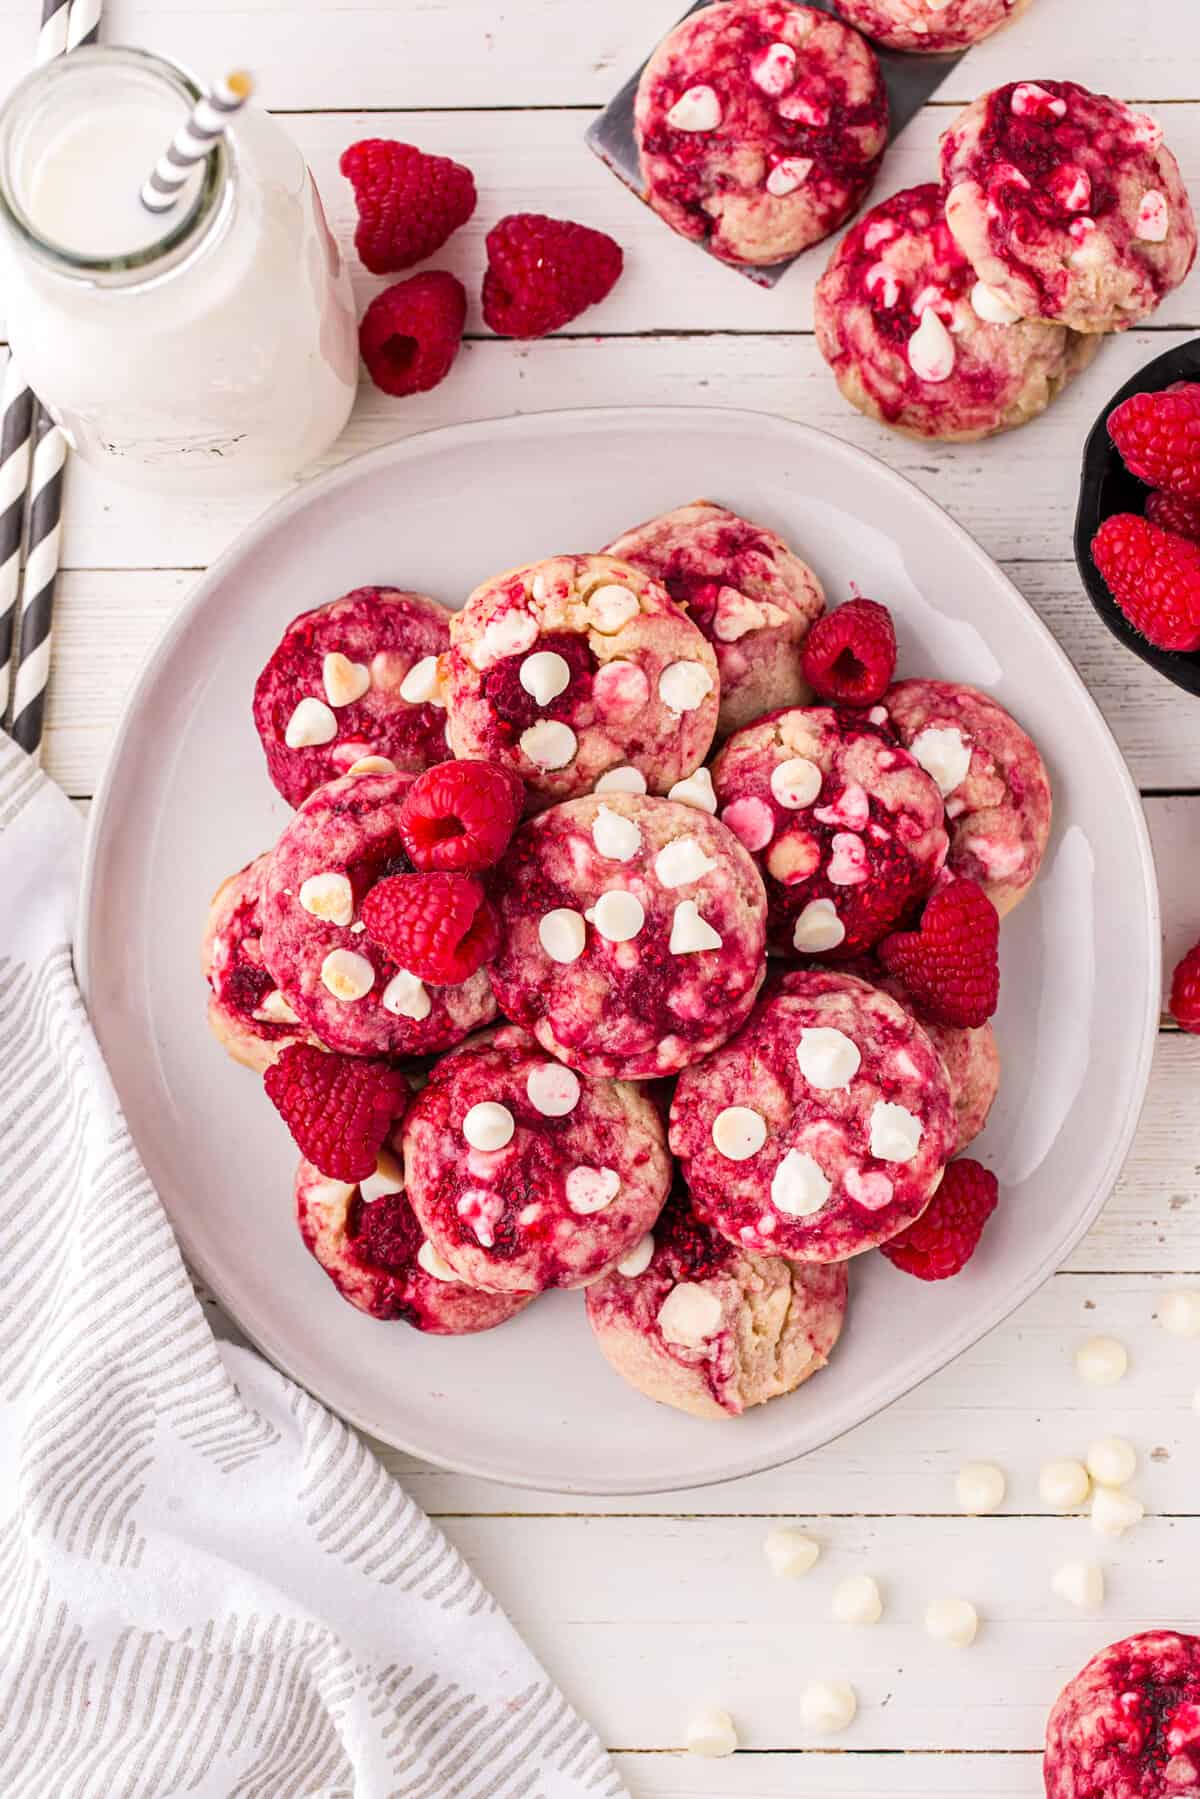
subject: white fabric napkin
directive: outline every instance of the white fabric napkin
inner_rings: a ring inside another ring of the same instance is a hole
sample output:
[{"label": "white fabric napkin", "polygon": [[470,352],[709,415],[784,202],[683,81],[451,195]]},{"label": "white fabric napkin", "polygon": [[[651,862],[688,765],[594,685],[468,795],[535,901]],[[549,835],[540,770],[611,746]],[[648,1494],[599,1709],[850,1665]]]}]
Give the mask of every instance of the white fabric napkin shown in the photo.
[{"label": "white fabric napkin", "polygon": [[626,1792],[592,1730],[573,1712],[459,1556],[344,1425],[251,1352],[215,1341],[126,1128],[74,982],[70,945],[83,827],[67,800],[7,738],[0,743],[0,1792],[8,1799],[158,1799],[177,1794],[226,1799],[619,1799]]}]

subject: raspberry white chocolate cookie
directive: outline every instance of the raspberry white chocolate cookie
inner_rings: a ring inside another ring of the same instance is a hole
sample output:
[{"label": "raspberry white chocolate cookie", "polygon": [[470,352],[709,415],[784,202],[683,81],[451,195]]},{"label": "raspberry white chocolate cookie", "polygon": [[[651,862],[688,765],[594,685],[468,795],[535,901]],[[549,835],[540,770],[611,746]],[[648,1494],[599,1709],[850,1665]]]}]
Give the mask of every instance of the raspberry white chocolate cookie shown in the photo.
[{"label": "raspberry white chocolate cookie", "polygon": [[424,595],[379,587],[364,587],[295,618],[257,681],[254,698],[254,717],[274,785],[288,802],[297,807],[316,787],[347,772],[358,760],[381,756],[402,771],[416,773],[446,758],[446,715],[438,681],[438,658],[448,643],[448,613]]},{"label": "raspberry white chocolate cookie", "polygon": [[462,1279],[487,1290],[523,1293],[586,1285],[628,1253],[657,1219],[670,1185],[670,1163],[659,1111],[634,1085],[576,1074],[548,1057],[524,1030],[507,1026],[446,1056],[435,1067],[404,1122],[404,1153],[409,1199],[427,1238]]},{"label": "raspberry white chocolate cookie", "polygon": [[849,23],[873,41],[893,50],[935,53],[965,49],[988,36],[1023,12],[1031,0],[834,0],[839,13]]},{"label": "raspberry white chocolate cookie", "polygon": [[222,884],[213,898],[206,923],[201,952],[202,971],[210,989],[208,1020],[212,1032],[234,1061],[261,1073],[292,1043],[312,1040],[264,963],[261,945],[261,894],[270,854],[264,854]]},{"label": "raspberry white chocolate cookie", "polygon": [[980,280],[1021,317],[1046,319],[1086,333],[1119,330],[1145,319],[1186,276],[1196,255],[1196,224],[1179,168],[1155,120],[1070,81],[1046,80],[1006,84],[971,104],[941,137],[941,163],[947,222]]},{"label": "raspberry white chocolate cookie", "polygon": [[530,1303],[532,1295],[487,1293],[461,1282],[425,1238],[404,1193],[402,1168],[391,1153],[382,1154],[377,1175],[359,1187],[329,1179],[306,1161],[300,1162],[295,1183],[297,1218],[303,1241],[348,1303],[380,1320],[401,1320],[431,1335],[474,1334],[505,1322]]},{"label": "raspberry white chocolate cookie", "polygon": [[873,946],[930,890],[945,860],[947,847],[942,801],[936,785],[891,733],[877,708],[866,712],[819,707],[790,709],[767,717],[731,736],[712,766],[720,818],[753,854],[763,872],[768,894],[770,946],[782,955],[850,955]]},{"label": "raspberry white chocolate cookie", "polygon": [[607,770],[634,767],[653,791],[664,792],[704,761],[717,723],[719,682],[714,651],[696,625],[649,575],[608,555],[579,555],[533,563],[483,583],[452,619],[447,691],[450,735],[455,755],[499,763],[520,775],[528,790],[530,809],[589,792]]},{"label": "raspberry white chocolate cookie", "polygon": [[941,1023],[922,1017],[900,979],[873,965],[855,967],[850,971],[886,993],[914,1015],[941,1058],[948,1076],[957,1129],[953,1155],[961,1154],[983,1130],[999,1088],[1001,1068],[998,1045],[990,1021],[974,1029]]},{"label": "raspberry white chocolate cookie", "polygon": [[1160,1629],[1125,1639],[1098,1653],[1062,1691],[1049,1717],[1043,1768],[1046,1799],[1183,1799],[1200,1789],[1200,1637]]},{"label": "raspberry white chocolate cookie", "polygon": [[824,611],[825,596],[816,575],[775,533],[705,499],[661,515],[619,537],[608,551],[653,576],[693,619],[713,646],[720,677],[719,737],[773,709],[805,702],[812,697],[800,670],[799,651],[811,623]]},{"label": "raspberry white chocolate cookie", "polygon": [[807,1267],[737,1247],[695,1217],[684,1192],[676,1190],[651,1234],[609,1274],[587,1290],[587,1314],[599,1346],[614,1370],[645,1396],[699,1417],[729,1417],[791,1391],[825,1366],[843,1327],[848,1285],[845,1264]]},{"label": "raspberry white chocolate cookie", "polygon": [[886,994],[838,971],[809,969],[788,973],[757,1008],[737,1038],[680,1077],[671,1110],[670,1139],[699,1214],[735,1244],[805,1262],[840,1262],[884,1242],[918,1218],[936,1190],[957,1135],[948,1074],[936,1049],[912,1015]]},{"label": "raspberry white chocolate cookie", "polygon": [[949,870],[982,886],[1002,916],[1022,900],[1041,866],[1052,822],[1052,794],[1047,772],[1036,746],[1010,714],[989,696],[963,684],[929,680],[908,680],[892,685],[883,702],[896,735],[936,783],[943,796],[950,833]]},{"label": "raspberry white chocolate cookie", "polygon": [[609,793],[560,805],[527,822],[518,832],[499,870],[497,889],[503,943],[490,971],[501,1010],[531,1031],[545,1049],[575,1068],[631,1079],[673,1074],[724,1042],[747,1017],[764,976],[765,893],[753,861],[734,836],[705,812],[673,801],[621,793]]},{"label": "raspberry white chocolate cookie", "polygon": [[955,441],[971,441],[1024,423],[1042,412],[1069,379],[1091,360],[1100,341],[1039,320],[1022,319],[978,279],[947,226],[937,185],[930,183],[897,193],[860,218],[839,245],[816,290],[815,323],[818,345],[834,372],[843,395],[861,412],[909,435]]},{"label": "raspberry white chocolate cookie", "polygon": [[365,896],[379,879],[410,869],[399,832],[400,805],[413,777],[406,774],[349,774],[318,789],[307,799],[285,829],[270,859],[262,897],[262,953],[283,995],[306,1026],[326,1047],[354,1055],[420,1055],[448,1047],[495,1018],[495,1002],[485,969],[455,987],[425,984],[388,957],[367,935],[358,914]]},{"label": "raspberry white chocolate cookie", "polygon": [[784,0],[721,0],[686,17],[658,46],[641,76],[634,111],[646,200],[673,229],[691,240],[705,240],[713,254],[727,261],[766,266],[787,259],[833,231],[855,210],[873,181],[887,138],[887,97],[875,56],[863,39],[828,14]]}]

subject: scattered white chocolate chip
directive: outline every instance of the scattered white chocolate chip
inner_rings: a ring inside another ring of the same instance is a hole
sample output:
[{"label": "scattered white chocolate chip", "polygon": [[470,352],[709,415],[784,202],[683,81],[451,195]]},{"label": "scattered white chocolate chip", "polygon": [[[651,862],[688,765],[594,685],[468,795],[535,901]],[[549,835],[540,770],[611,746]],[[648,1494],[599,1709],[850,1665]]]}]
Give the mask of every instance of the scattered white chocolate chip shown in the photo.
[{"label": "scattered white chocolate chip", "polygon": [[892,1162],[907,1162],[916,1155],[923,1133],[921,1121],[904,1106],[892,1102],[876,1101],[870,1116],[870,1151],[877,1159]]},{"label": "scattered white chocolate chip", "polygon": [[299,888],[298,899],[303,909],[311,915],[339,926],[348,926],[353,916],[353,893],[350,881],[344,874],[330,871],[316,874],[305,879]]},{"label": "scattered white chocolate chip", "polygon": [[574,1110],[581,1096],[581,1085],[578,1077],[574,1071],[558,1063],[540,1063],[531,1069],[526,1080],[527,1097],[536,1110],[546,1117],[566,1116]]},{"label": "scattered white chocolate chip", "polygon": [[361,776],[373,774],[394,774],[398,771],[395,763],[388,758],[377,755],[370,755],[357,759],[345,772],[350,775]]},{"label": "scattered white chocolate chip", "polygon": [[712,1141],[719,1152],[728,1159],[735,1161],[747,1160],[762,1148],[767,1138],[767,1124],[758,1112],[748,1107],[735,1105],[723,1109],[715,1116],[711,1129]]},{"label": "scattered white chocolate chip", "polygon": [[652,1232],[647,1232],[638,1241],[616,1264],[616,1271],[626,1278],[637,1278],[647,1269],[653,1257],[655,1246],[654,1238]]},{"label": "scattered white chocolate chip", "polygon": [[549,771],[565,767],[574,759],[578,747],[576,735],[569,725],[557,720],[542,719],[526,729],[521,735],[519,742],[522,753],[538,768]]},{"label": "scattered white chocolate chip", "polygon": [[1165,242],[1169,227],[1169,216],[1167,203],[1163,194],[1157,191],[1148,191],[1141,199],[1135,223],[1135,234],[1139,240],[1154,243]]},{"label": "scattered white chocolate chip", "polygon": [[687,834],[667,844],[656,855],[654,866],[655,874],[661,884],[670,889],[698,882],[718,867],[717,861],[706,854],[697,838]]},{"label": "scattered white chocolate chip", "polygon": [[723,940],[714,927],[701,917],[696,902],[692,900],[683,900],[676,905],[669,942],[670,953],[680,955],[720,949]]},{"label": "scattered white chocolate chip", "polygon": [[1190,1339],[1200,1337],[1200,1291],[1179,1289],[1166,1293],[1158,1308],[1157,1317],[1160,1324],[1169,1334],[1182,1338]]},{"label": "scattered white chocolate chip", "polygon": [[564,657],[553,651],[539,651],[527,656],[521,664],[518,678],[523,689],[541,706],[545,706],[564,691],[570,683],[570,666]]},{"label": "scattered white chocolate chip", "polygon": [[713,676],[701,662],[682,659],[668,665],[661,673],[658,684],[659,697],[669,710],[677,714],[693,711],[701,706],[714,687]]},{"label": "scattered white chocolate chip", "polygon": [[292,714],[285,731],[285,745],[292,750],[321,745],[331,741],[336,737],[338,729],[336,718],[328,706],[318,699],[306,697],[298,703]]},{"label": "scattered white chocolate chip", "polygon": [[568,1207],[578,1215],[589,1215],[603,1210],[613,1202],[620,1190],[620,1179],[616,1171],[606,1166],[598,1168],[581,1165],[571,1169],[566,1177],[565,1190]]},{"label": "scattered white chocolate chip", "polygon": [[928,1634],[936,1640],[958,1647],[969,1647],[975,1639],[979,1623],[977,1611],[971,1602],[961,1599],[952,1598],[931,1601],[925,1611],[925,1627]]},{"label": "scattered white chocolate chip", "polygon": [[1075,1356],[1076,1371],[1088,1385],[1105,1387],[1117,1384],[1124,1376],[1128,1367],[1128,1354],[1123,1344],[1111,1337],[1095,1337],[1080,1347]]},{"label": "scattered white chocolate chip", "polygon": [[701,767],[688,776],[675,783],[669,790],[667,798],[676,802],[687,805],[714,815],[717,810],[717,801],[710,772],[707,768]]},{"label": "scattered white chocolate chip", "polygon": [[1006,1493],[1006,1478],[1002,1470],[993,1463],[973,1462],[964,1465],[958,1472],[956,1479],[956,1491],[959,1503],[965,1513],[970,1516],[983,1516],[997,1511],[1004,1501]]},{"label": "scattered white chocolate chip", "polygon": [[738,1739],[735,1727],[729,1713],[719,1707],[711,1706],[697,1711],[688,1721],[685,1738],[687,1751],[691,1754],[707,1758],[720,1758],[732,1755],[738,1749]]},{"label": "scattered white chocolate chip", "polygon": [[419,1022],[428,1017],[432,1009],[432,1002],[423,982],[409,971],[401,969],[389,982],[381,997],[381,1004],[386,1011],[395,1016],[401,1016]]},{"label": "scattered white chocolate chip", "polygon": [[752,60],[750,66],[750,79],[761,91],[771,97],[777,98],[788,92],[795,83],[797,58],[792,46],[781,41],[774,41],[762,49]]},{"label": "scattered white chocolate chip", "polygon": [[371,682],[370,670],[365,664],[355,663],[340,652],[331,652],[324,656],[322,668],[323,685],[329,705],[334,708],[340,708],[350,704],[362,697],[369,689]]},{"label": "scattered white chocolate chip", "polygon": [[458,1283],[460,1278],[433,1245],[425,1239],[417,1250],[417,1263],[425,1273],[435,1280],[443,1282]]},{"label": "scattered white chocolate chip", "polygon": [[816,764],[806,758],[794,757],[779,764],[773,769],[770,779],[770,788],[777,803],[790,810],[798,810],[809,806],[819,795],[822,783],[822,772]]},{"label": "scattered white chocolate chip", "polygon": [[403,1168],[395,1156],[384,1148],[377,1156],[375,1172],[360,1184],[359,1189],[361,1200],[367,1204],[371,1204],[389,1195],[393,1195],[403,1190],[405,1185]]},{"label": "scattered white chocolate chip", "polygon": [[633,766],[619,766],[608,771],[598,779],[593,790],[594,794],[611,793],[624,793],[643,795],[647,792],[647,783],[644,774]]},{"label": "scattered white chocolate chip", "polygon": [[279,989],[272,989],[264,995],[253,1016],[257,1019],[274,1024],[290,1025],[300,1023],[294,1008]]},{"label": "scattered white chocolate chip", "polygon": [[697,1349],[710,1339],[721,1323],[722,1309],[719,1299],[704,1287],[696,1283],[682,1282],[672,1289],[659,1309],[657,1323],[663,1339],[680,1347]]},{"label": "scattered white chocolate chip", "polygon": [[844,1578],[834,1589],[831,1604],[831,1615],[838,1622],[857,1626],[874,1625],[883,1615],[883,1601],[877,1582],[869,1575],[855,1575]]},{"label": "scattered white chocolate chip", "polygon": [[793,1527],[775,1527],[768,1532],[763,1542],[763,1553],[772,1573],[778,1578],[797,1578],[809,1572],[820,1557],[820,1544]]},{"label": "scattered white chocolate chip", "polygon": [[775,163],[766,179],[765,188],[774,197],[785,197],[798,189],[808,179],[814,165],[812,158],[798,157],[786,157]]},{"label": "scattered white chocolate chip", "polygon": [[1043,1502],[1055,1510],[1065,1512],[1081,1504],[1087,1499],[1090,1488],[1089,1474],[1083,1464],[1075,1460],[1061,1459],[1044,1464],[1039,1475],[1039,1494]]},{"label": "scattered white chocolate chip", "polygon": [[645,921],[644,907],[635,894],[625,890],[615,889],[604,892],[597,901],[591,915],[597,932],[608,941],[620,943],[636,937],[642,929]]},{"label": "scattered white chocolate chip", "polygon": [[912,742],[911,752],[917,762],[933,780],[944,799],[953,793],[967,776],[971,759],[971,748],[959,730],[952,727],[931,727],[921,731]]},{"label": "scattered white chocolate chip", "polygon": [[819,954],[839,946],[845,939],[845,928],[836,911],[833,901],[826,897],[808,903],[797,917],[793,933],[793,946],[802,953]]},{"label": "scattered white chocolate chip", "polygon": [[468,652],[470,661],[480,673],[492,666],[495,662],[531,649],[538,638],[538,624],[533,616],[523,611],[510,611],[490,621]]},{"label": "scattered white chocolate chip", "polygon": [[462,1134],[471,1147],[482,1152],[493,1152],[503,1148],[512,1140],[515,1127],[513,1116],[507,1107],[497,1102],[483,1101],[471,1106],[463,1118]]},{"label": "scattered white chocolate chip", "polygon": [[956,352],[952,336],[934,309],[930,306],[922,313],[919,325],[908,341],[907,358],[910,366],[919,379],[931,383],[939,383],[948,379],[954,370]]},{"label": "scattered white chocolate chip", "polygon": [[800,1702],[801,1719],[805,1730],[821,1735],[837,1734],[849,1727],[857,1713],[857,1699],[853,1689],[848,1683],[838,1682],[815,1681],[806,1684],[801,1693]]},{"label": "scattered white chocolate chip", "polygon": [[1121,1488],[1132,1479],[1137,1469],[1138,1458],[1136,1448],[1125,1439],[1111,1435],[1089,1445],[1086,1460],[1087,1471],[1098,1485]]},{"label": "scattered white chocolate chip", "polygon": [[842,1090],[848,1087],[861,1066],[861,1052],[852,1039],[839,1029],[819,1026],[803,1028],[795,1053],[798,1066],[808,1085],[820,1091]]},{"label": "scattered white chocolate chip", "polygon": [[638,597],[630,588],[617,584],[606,584],[595,588],[587,600],[587,617],[592,628],[603,635],[615,635],[641,611]]},{"label": "scattered white chocolate chip", "polygon": [[722,117],[721,103],[714,89],[707,85],[701,84],[690,87],[681,94],[665,115],[667,124],[674,129],[686,132],[710,132],[720,125]]},{"label": "scattered white chocolate chip", "polygon": [[637,822],[601,804],[592,825],[592,837],[596,852],[607,859],[622,862],[630,860],[641,847],[642,835]]},{"label": "scattered white chocolate chip", "polygon": [[985,322],[1001,326],[1008,326],[1019,321],[1021,315],[1003,294],[982,280],[977,280],[971,290],[970,301],[972,308],[978,317]]},{"label": "scattered white chocolate chip", "polygon": [[776,1210],[790,1217],[807,1217],[819,1212],[828,1200],[833,1185],[811,1153],[792,1148],[787,1151],[775,1170],[771,1185],[771,1200]]},{"label": "scattered white chocolate chip", "polygon": [[400,684],[399,693],[401,699],[410,704],[443,704],[440,695],[439,658],[434,654],[419,660],[410,667]]},{"label": "scattered white chocolate chip", "polygon": [[538,924],[539,941],[546,954],[557,963],[566,965],[575,962],[583,952],[586,944],[586,925],[583,916],[577,911],[567,908],[555,908],[543,915]]},{"label": "scattered white chocolate chip", "polygon": [[326,955],[321,966],[321,982],[333,996],[343,1002],[359,1001],[373,988],[376,973],[371,962],[359,953],[339,947]]},{"label": "scattered white chocolate chip", "polygon": [[1067,1603],[1082,1611],[1098,1611],[1104,1602],[1104,1578],[1102,1569],[1096,1564],[1079,1561],[1063,1563],[1053,1574],[1051,1584],[1053,1592]]},{"label": "scattered white chocolate chip", "polygon": [[1144,1518],[1146,1509],[1142,1503],[1122,1489],[1098,1486],[1092,1495],[1091,1518],[1093,1530],[1099,1535],[1114,1538],[1120,1537]]}]

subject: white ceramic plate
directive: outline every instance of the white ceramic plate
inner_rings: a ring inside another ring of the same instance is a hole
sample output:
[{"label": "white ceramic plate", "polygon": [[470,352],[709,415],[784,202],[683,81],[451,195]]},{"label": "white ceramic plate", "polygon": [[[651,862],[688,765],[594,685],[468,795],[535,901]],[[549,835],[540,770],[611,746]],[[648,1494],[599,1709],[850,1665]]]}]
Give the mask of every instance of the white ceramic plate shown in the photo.
[{"label": "white ceramic plate", "polygon": [[[458,427],[408,439],[348,464],[277,505],[211,570],[159,646],[132,699],[93,818],[82,914],[81,966],[93,1019],[134,1135],[190,1260],[249,1336],[311,1392],[377,1436],[429,1460],[526,1486],[596,1494],[670,1489],[733,1477],[798,1456],[861,1421],[959,1354],[1048,1278],[1097,1214],[1128,1150],[1148,1077],[1159,1003],[1159,930],[1153,866],[1137,793],[1100,716],[1064,654],[997,567],[931,502],[878,462],[823,434],[773,417],[719,410],[648,409],[543,415]],[[972,1266],[954,1282],[922,1286],[871,1254],[854,1265],[849,1325],[829,1369],[794,1394],[734,1421],[700,1422],[654,1405],[623,1385],[594,1348],[579,1293],[549,1296],[494,1334],[449,1341],[369,1320],[342,1302],[297,1237],[290,1198],[295,1151],[254,1078],[228,1061],[208,1035],[196,952],[209,897],[223,877],[273,841],[288,814],[268,782],[249,714],[254,678],[293,615],[362,583],[392,583],[427,591],[453,607],[486,575],[528,559],[601,545],[626,526],[704,494],[778,528],[813,564],[836,601],[854,584],[896,611],[902,674],[957,678],[986,688],[1018,715],[1043,748],[1057,795],[1055,832],[1038,886],[1003,929],[1000,1034],[1006,1080],[978,1154],[999,1174],[1003,1200]]]}]

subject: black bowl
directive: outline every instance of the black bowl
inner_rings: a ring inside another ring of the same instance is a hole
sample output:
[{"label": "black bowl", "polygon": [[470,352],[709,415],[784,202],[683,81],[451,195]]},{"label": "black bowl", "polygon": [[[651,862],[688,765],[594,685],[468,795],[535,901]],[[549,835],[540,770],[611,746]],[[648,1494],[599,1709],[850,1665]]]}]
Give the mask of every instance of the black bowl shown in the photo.
[{"label": "black bowl", "polygon": [[1142,513],[1148,487],[1126,470],[1106,428],[1109,416],[1118,405],[1136,393],[1161,391],[1179,380],[1200,380],[1200,339],[1194,339],[1152,360],[1114,395],[1090,431],[1084,450],[1080,492],[1075,528],[1075,552],[1078,568],[1095,611],[1118,640],[1172,683],[1190,693],[1200,695],[1200,652],[1172,652],[1155,647],[1132,627],[1114,601],[1091,556],[1091,542],[1103,519],[1120,512]]}]

